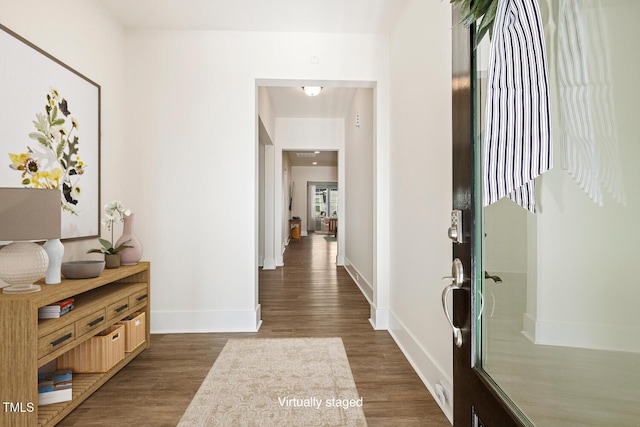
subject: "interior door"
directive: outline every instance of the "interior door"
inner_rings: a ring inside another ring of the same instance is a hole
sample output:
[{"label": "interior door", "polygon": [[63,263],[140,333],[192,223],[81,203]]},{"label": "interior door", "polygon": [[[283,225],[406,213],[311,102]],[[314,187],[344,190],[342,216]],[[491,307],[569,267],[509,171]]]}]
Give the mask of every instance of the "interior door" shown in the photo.
[{"label": "interior door", "polygon": [[485,158],[483,147],[487,46],[475,46],[473,30],[458,24],[461,15],[453,11],[453,209],[460,212],[452,215],[453,258],[460,260],[452,266],[451,283],[443,294],[445,308],[453,299],[454,397],[454,426],[637,426],[640,419],[640,324],[636,315],[640,292],[635,266],[640,249],[640,229],[636,225],[640,209],[640,145],[637,128],[640,111],[640,87],[637,83],[637,71],[640,67],[640,50],[628,48],[628,42],[639,38],[640,2],[627,0],[539,0],[546,42],[549,70],[554,166],[535,180],[536,213],[528,212],[507,197],[485,207],[482,198]]}]

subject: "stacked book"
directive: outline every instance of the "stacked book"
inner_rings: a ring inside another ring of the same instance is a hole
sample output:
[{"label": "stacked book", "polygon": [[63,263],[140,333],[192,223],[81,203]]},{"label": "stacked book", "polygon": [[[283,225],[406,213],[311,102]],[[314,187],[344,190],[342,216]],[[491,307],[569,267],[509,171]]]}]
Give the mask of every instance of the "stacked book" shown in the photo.
[{"label": "stacked book", "polygon": [[74,309],[74,298],[70,298],[42,307],[38,309],[38,317],[41,319],[58,318],[62,316],[70,311]]},{"label": "stacked book", "polygon": [[38,373],[38,405],[45,405],[72,400],[72,369],[65,369],[52,372]]}]

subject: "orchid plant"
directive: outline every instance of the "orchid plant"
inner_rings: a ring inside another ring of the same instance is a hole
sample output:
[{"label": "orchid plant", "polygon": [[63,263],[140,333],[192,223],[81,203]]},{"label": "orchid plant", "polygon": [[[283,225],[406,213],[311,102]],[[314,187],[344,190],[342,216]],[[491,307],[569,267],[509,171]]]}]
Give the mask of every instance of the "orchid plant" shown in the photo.
[{"label": "orchid plant", "polygon": [[95,248],[88,251],[88,253],[116,254],[123,250],[132,247],[126,244],[130,242],[130,239],[115,247],[114,237],[113,234],[114,224],[124,222],[124,217],[130,215],[131,211],[125,208],[122,202],[114,200],[104,206],[104,210],[105,216],[101,222],[111,233],[111,241],[99,237],[99,242],[102,244],[101,248]]}]

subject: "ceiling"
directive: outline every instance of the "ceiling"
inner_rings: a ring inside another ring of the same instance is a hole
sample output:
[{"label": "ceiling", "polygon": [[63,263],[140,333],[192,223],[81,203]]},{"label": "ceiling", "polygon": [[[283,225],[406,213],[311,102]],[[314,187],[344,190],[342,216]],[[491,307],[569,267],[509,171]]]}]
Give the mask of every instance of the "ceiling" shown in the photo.
[{"label": "ceiling", "polygon": [[240,31],[292,32],[385,34],[390,32],[397,17],[408,0],[98,0],[126,29],[137,29]]},{"label": "ceiling", "polygon": [[267,86],[267,92],[276,117],[301,118],[344,118],[356,90],[356,87],[346,87],[324,86],[319,95],[312,97],[306,95],[300,86],[283,87],[281,86]]},{"label": "ceiling", "polygon": [[[99,2],[127,29],[164,30],[221,31],[298,32],[325,33],[374,34],[389,34],[398,16],[409,0],[216,0],[94,0]],[[276,117],[314,118],[344,118],[357,86],[362,87],[363,83],[335,82],[313,82],[324,87],[321,94],[315,97],[305,96],[301,88],[303,82],[282,82],[282,85],[266,84],[270,100]],[[321,152],[316,158],[291,156],[292,165],[311,165],[311,161],[318,161],[318,166],[337,165],[337,152]]]},{"label": "ceiling", "polygon": [[331,166],[336,167],[338,164],[338,155],[337,151],[285,151],[289,156],[291,166]]}]

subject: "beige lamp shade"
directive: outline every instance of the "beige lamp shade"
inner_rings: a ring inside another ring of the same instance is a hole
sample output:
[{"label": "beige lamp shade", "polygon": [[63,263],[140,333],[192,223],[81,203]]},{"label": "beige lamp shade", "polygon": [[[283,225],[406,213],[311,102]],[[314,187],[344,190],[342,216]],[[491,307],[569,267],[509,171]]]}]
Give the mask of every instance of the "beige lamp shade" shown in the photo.
[{"label": "beige lamp shade", "polygon": [[42,240],[60,238],[61,234],[61,194],[59,189],[0,188],[0,241],[11,241]]}]

